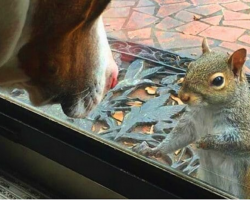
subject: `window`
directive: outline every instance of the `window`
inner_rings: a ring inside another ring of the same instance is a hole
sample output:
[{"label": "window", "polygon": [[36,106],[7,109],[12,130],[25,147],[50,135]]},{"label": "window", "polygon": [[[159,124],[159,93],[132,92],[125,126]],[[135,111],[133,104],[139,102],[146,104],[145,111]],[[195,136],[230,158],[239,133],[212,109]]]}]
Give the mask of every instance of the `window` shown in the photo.
[{"label": "window", "polygon": [[[145,0],[114,0],[103,14],[104,24],[108,37],[108,41],[114,58],[119,67],[119,82],[114,88],[108,91],[101,102],[84,119],[78,119],[67,117],[58,104],[35,107],[31,105],[27,93],[16,89],[10,94],[1,90],[0,109],[0,122],[1,134],[48,157],[81,174],[129,198],[156,197],[206,198],[219,197],[231,198],[236,194],[234,190],[240,183],[234,182],[233,177],[223,177],[219,174],[214,175],[210,169],[206,169],[214,179],[220,179],[221,183],[229,182],[228,190],[222,187],[215,187],[196,177],[200,161],[195,144],[193,143],[172,153],[159,156],[143,156],[133,151],[134,146],[144,141],[151,147],[155,147],[164,140],[176,125],[185,111],[186,107],[177,95],[189,64],[200,56],[202,51],[201,47],[202,37],[209,37],[208,42],[213,50],[227,51],[231,53],[239,47],[249,48],[247,32],[247,28],[242,21],[250,18],[247,13],[250,4],[246,2],[218,1],[191,1]],[[240,7],[237,11],[235,7]]]}]

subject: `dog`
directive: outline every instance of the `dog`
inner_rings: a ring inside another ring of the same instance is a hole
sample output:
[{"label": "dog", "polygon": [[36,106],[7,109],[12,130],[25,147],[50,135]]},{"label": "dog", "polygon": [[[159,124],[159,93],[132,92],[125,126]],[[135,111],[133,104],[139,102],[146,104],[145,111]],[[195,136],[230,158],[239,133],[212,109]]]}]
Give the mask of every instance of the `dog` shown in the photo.
[{"label": "dog", "polygon": [[117,84],[118,68],[113,58],[107,39],[101,15],[111,0],[4,0],[0,0],[0,88],[6,88],[13,87],[26,90],[28,92],[31,103],[35,106],[40,106],[50,104],[60,104],[64,113],[70,117],[77,118],[83,118],[100,102],[104,94]]}]

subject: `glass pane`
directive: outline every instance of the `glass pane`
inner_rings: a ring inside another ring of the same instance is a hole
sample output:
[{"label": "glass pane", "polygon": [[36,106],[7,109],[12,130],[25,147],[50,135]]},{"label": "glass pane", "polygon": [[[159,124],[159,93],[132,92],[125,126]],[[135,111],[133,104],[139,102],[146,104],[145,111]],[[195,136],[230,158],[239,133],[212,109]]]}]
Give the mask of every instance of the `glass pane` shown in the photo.
[{"label": "glass pane", "polygon": [[[247,131],[250,132],[250,126],[242,122],[249,117],[241,110],[241,106],[230,105],[238,111],[227,111],[223,116],[218,111],[229,108],[224,106],[224,100],[219,99],[220,95],[227,95],[243,104],[240,100],[245,95],[240,93],[237,98],[231,94],[219,93],[222,88],[212,89],[208,87],[208,80],[203,78],[222,72],[210,68],[216,65],[221,66],[231,66],[235,67],[229,74],[218,76],[221,81],[229,77],[234,76],[230,81],[241,81],[241,62],[245,59],[242,51],[230,60],[230,65],[225,58],[231,56],[234,51],[240,48],[244,48],[250,52],[249,26],[250,14],[249,16],[250,2],[246,1],[222,0],[191,0],[113,0],[106,9],[103,15],[104,25],[113,57],[119,68],[118,82],[115,87],[109,90],[98,105],[84,118],[71,118],[64,114],[60,104],[47,105],[35,107],[31,104],[27,92],[15,89],[11,92],[5,90],[1,91],[2,98],[16,102],[24,107],[72,128],[77,129],[79,133],[88,135],[134,155],[143,157],[145,161],[176,172],[182,172],[184,178],[190,177],[200,181],[201,187],[206,183],[214,187],[214,191],[220,189],[239,198],[249,198],[248,178],[249,162],[248,152],[249,148]],[[225,53],[220,57],[214,56],[196,65],[206,65],[206,72],[202,73],[186,82],[184,78],[187,68],[191,62],[199,58],[202,54],[201,46],[203,37],[207,37],[211,50]],[[197,93],[202,107],[203,101],[213,107],[206,107],[192,113],[193,107],[191,106],[191,115],[181,127],[179,122],[181,118],[190,112],[184,102],[197,97]],[[150,149],[158,146],[163,141],[167,142],[165,153],[143,156],[133,151],[142,143],[141,149]],[[200,142],[197,149],[197,141],[205,134],[211,134],[218,135],[217,139],[212,138],[210,143]],[[184,80],[188,93],[194,96],[183,97],[178,97],[178,93]],[[88,40],[82,47],[99,50],[101,47]],[[180,127],[182,137],[171,136],[175,127]],[[101,56],[97,50],[94,54],[83,54],[84,58],[88,56],[97,59]],[[76,81],[74,85],[80,84],[77,72],[70,79]],[[244,69],[248,73],[250,64],[247,57]],[[211,149],[206,149],[206,144],[211,144]],[[90,25],[82,31],[90,30]],[[90,95],[83,90],[81,94]],[[212,94],[214,98],[205,98]],[[95,6],[102,6],[100,1]],[[71,44],[72,49],[78,44]],[[91,76],[96,73],[90,73],[86,76]],[[97,86],[93,84],[94,89],[98,90]],[[73,91],[69,96],[73,99]],[[240,131],[245,131],[242,136]],[[220,87],[215,83],[214,87]],[[219,101],[213,100],[218,97]],[[194,130],[198,135],[193,132],[189,130]],[[102,37],[103,42],[106,38]],[[228,115],[232,115],[231,119]]]},{"label": "glass pane", "polygon": [[[204,1],[200,0],[187,1],[151,0],[126,1],[118,0],[112,2],[110,6],[104,14],[104,21],[108,36],[120,40],[138,43],[165,51],[162,56],[163,60],[159,59],[158,53],[138,48],[130,50],[129,52],[136,52],[155,61],[151,69],[157,71],[149,79],[163,85],[147,85],[143,88],[154,97],[146,102],[138,110],[132,110],[132,114],[124,119],[131,120],[130,129],[122,129],[125,133],[118,132],[119,136],[128,142],[137,139],[136,143],[146,141],[137,150],[143,154],[147,151],[153,154],[148,156],[149,161],[156,160],[193,177],[197,177],[201,180],[240,198],[249,198],[248,175],[249,171],[248,156],[248,145],[245,137],[249,137],[250,129],[249,122],[243,118],[248,118],[248,114],[235,110],[249,109],[247,105],[236,106],[235,102],[243,101],[245,95],[235,94],[232,101],[226,100],[217,102],[218,93],[206,85],[208,80],[204,80],[208,75],[222,70],[221,65],[227,65],[225,60],[223,64],[221,56],[208,56],[197,63],[198,67],[192,66],[197,72],[190,72],[190,78],[186,81],[179,99],[177,96],[182,80],[182,72],[174,70],[171,66],[181,69],[186,69],[191,59],[198,59],[202,54],[201,43],[206,36],[210,49],[228,54],[224,59],[229,57],[235,51],[241,48],[245,48],[249,55],[249,13],[250,5],[249,1],[215,0]],[[188,97],[190,103],[198,101],[209,106],[203,106],[199,112],[193,108],[190,115],[186,112],[187,117],[183,116],[182,103]],[[250,62],[248,56],[242,54],[241,59],[246,59],[244,72],[249,73]],[[161,149],[159,157],[151,148],[157,146],[163,139],[166,145],[156,147]],[[220,98],[228,98],[227,84],[224,89],[224,93]],[[223,104],[227,104],[231,102],[232,111],[228,111],[229,107],[223,109]],[[158,66],[164,66],[162,74],[157,70]],[[182,124],[176,124],[182,114]],[[243,133],[238,126],[247,127]],[[177,74],[167,73],[169,69],[173,70]],[[203,67],[204,73],[199,72],[199,67]],[[179,56],[171,56],[168,52],[172,52]],[[184,144],[189,144],[186,148],[180,149]],[[209,138],[206,134],[212,134],[216,135]],[[250,98],[246,97],[245,101],[249,103]],[[176,132],[171,128],[177,125]],[[196,142],[200,140],[198,150]],[[189,130],[197,133],[192,133],[188,134]],[[171,135],[171,131],[178,134]],[[238,65],[233,62],[229,65]],[[144,132],[144,137],[139,133]],[[206,137],[201,141],[200,137]],[[186,127],[192,125],[196,127]],[[140,94],[135,97],[144,95]],[[193,120],[196,122],[188,122]]]}]

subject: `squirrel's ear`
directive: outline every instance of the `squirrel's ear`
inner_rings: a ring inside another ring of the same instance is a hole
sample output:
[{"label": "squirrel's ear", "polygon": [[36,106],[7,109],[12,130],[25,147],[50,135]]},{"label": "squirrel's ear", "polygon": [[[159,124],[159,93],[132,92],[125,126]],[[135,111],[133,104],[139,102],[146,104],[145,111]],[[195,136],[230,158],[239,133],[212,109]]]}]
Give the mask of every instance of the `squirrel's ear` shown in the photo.
[{"label": "squirrel's ear", "polygon": [[240,49],[234,52],[230,57],[228,61],[229,65],[230,65],[233,72],[235,76],[235,77],[242,78],[242,69],[246,60],[247,52],[247,50],[243,48],[241,49]]},{"label": "squirrel's ear", "polygon": [[211,50],[209,46],[206,38],[204,38],[202,44],[202,50],[203,54],[206,53],[211,52]]}]

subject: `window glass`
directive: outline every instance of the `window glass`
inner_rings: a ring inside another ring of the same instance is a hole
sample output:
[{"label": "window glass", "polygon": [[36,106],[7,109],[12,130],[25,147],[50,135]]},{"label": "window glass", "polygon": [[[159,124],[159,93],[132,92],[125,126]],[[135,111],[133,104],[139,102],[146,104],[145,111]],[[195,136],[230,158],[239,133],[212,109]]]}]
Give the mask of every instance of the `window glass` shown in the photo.
[{"label": "window glass", "polygon": [[[95,77],[99,80],[112,80],[107,78],[102,70],[91,71],[84,66],[84,76],[79,78],[82,70],[71,72],[66,64],[74,61],[67,57],[68,53],[77,54],[77,51],[62,51],[65,59],[61,59],[57,54],[46,55],[57,57],[50,63],[48,72],[46,67],[42,73],[54,73],[63,77],[67,74],[73,74],[65,80],[75,84],[69,86],[62,81],[57,85],[68,90],[57,98],[63,101],[62,105],[58,104],[35,106],[31,103],[27,92],[18,89],[1,91],[2,97],[8,100],[16,101],[25,107],[42,115],[56,120],[66,126],[76,129],[81,133],[97,138],[136,155],[140,156],[137,152],[140,144],[141,150],[150,149],[147,155],[143,155],[147,162],[157,164],[162,167],[170,167],[175,171],[180,171],[185,174],[240,198],[248,198],[250,189],[248,185],[249,161],[248,150],[250,141],[246,132],[250,132],[250,126],[244,126],[246,130],[237,124],[247,124],[236,120],[242,117],[242,112],[225,111],[225,116],[216,111],[229,108],[220,102],[218,107],[202,108],[204,101],[210,105],[219,104],[215,99],[220,95],[217,90],[209,90],[203,78],[212,72],[209,66],[219,62],[218,66],[234,64],[232,60],[239,59],[235,66],[245,57],[242,52],[228,63],[228,59],[237,49],[244,48],[250,53],[249,20],[250,1],[244,0],[240,1],[228,0],[175,0],[113,0],[107,7],[102,16],[104,24],[98,23],[95,28],[101,30],[104,26],[113,57],[119,69],[118,83],[112,89],[108,90],[100,103],[85,116],[79,118],[71,112],[77,112],[86,99],[93,94],[92,90],[96,92],[105,84],[89,77]],[[189,101],[198,96],[177,96],[181,87],[188,67],[192,71],[190,63],[202,55],[202,41],[205,36],[212,52],[218,51],[223,52],[224,57],[216,56],[197,64],[208,66],[204,72],[185,83],[189,94],[198,94],[201,107],[192,113],[192,106],[188,108],[183,100]],[[107,55],[103,56],[103,52],[109,51],[109,47],[105,46],[106,37],[103,31],[104,36],[97,44],[90,39],[82,40],[82,48],[91,50],[81,52],[83,57],[77,56],[79,60],[83,59],[85,63],[95,63],[92,59],[103,58],[100,65],[107,61]],[[47,40],[31,43],[36,47],[34,51],[30,51],[31,47],[21,48],[24,53],[18,56],[24,63],[27,55],[35,57],[31,66],[43,65],[47,57],[40,58]],[[81,84],[89,84],[89,82],[81,82],[80,78],[92,81],[89,87],[82,89],[81,101],[71,102],[74,97],[75,89]],[[208,133],[220,137],[213,143],[197,142]],[[180,128],[181,132],[176,131],[181,137],[171,135],[173,131],[185,114],[187,115],[185,124]],[[154,153],[154,148],[160,145],[162,141],[167,141],[167,145],[162,147],[161,154]],[[243,68],[244,72],[249,73],[250,64],[246,53],[246,62]],[[47,75],[40,83],[47,85],[47,79],[52,83],[54,76]],[[221,77],[225,79],[233,74],[229,75],[220,75],[214,86],[220,86]],[[92,108],[93,101],[88,101],[84,108]],[[65,65],[63,72],[53,66]],[[57,52],[56,48],[62,48],[66,46],[52,46],[53,52]],[[49,40],[50,44],[59,44],[56,40]],[[69,39],[72,50],[76,44]],[[240,96],[246,93],[237,93],[239,102]],[[89,36],[94,33],[84,30]],[[35,75],[31,73],[30,76],[36,76],[40,78],[41,74]],[[249,115],[244,113],[243,118],[247,118]],[[41,53],[32,55],[36,50]],[[212,147],[203,146],[210,143]],[[95,6],[101,6],[99,1]],[[71,29],[65,25],[65,30]],[[242,136],[239,131],[245,131]],[[60,92],[53,89],[54,93]],[[104,51],[96,50],[104,48]],[[208,93],[215,94],[212,97]],[[51,90],[55,87],[51,85]],[[72,89],[72,93],[67,92]],[[75,62],[78,67],[79,63]]]}]

